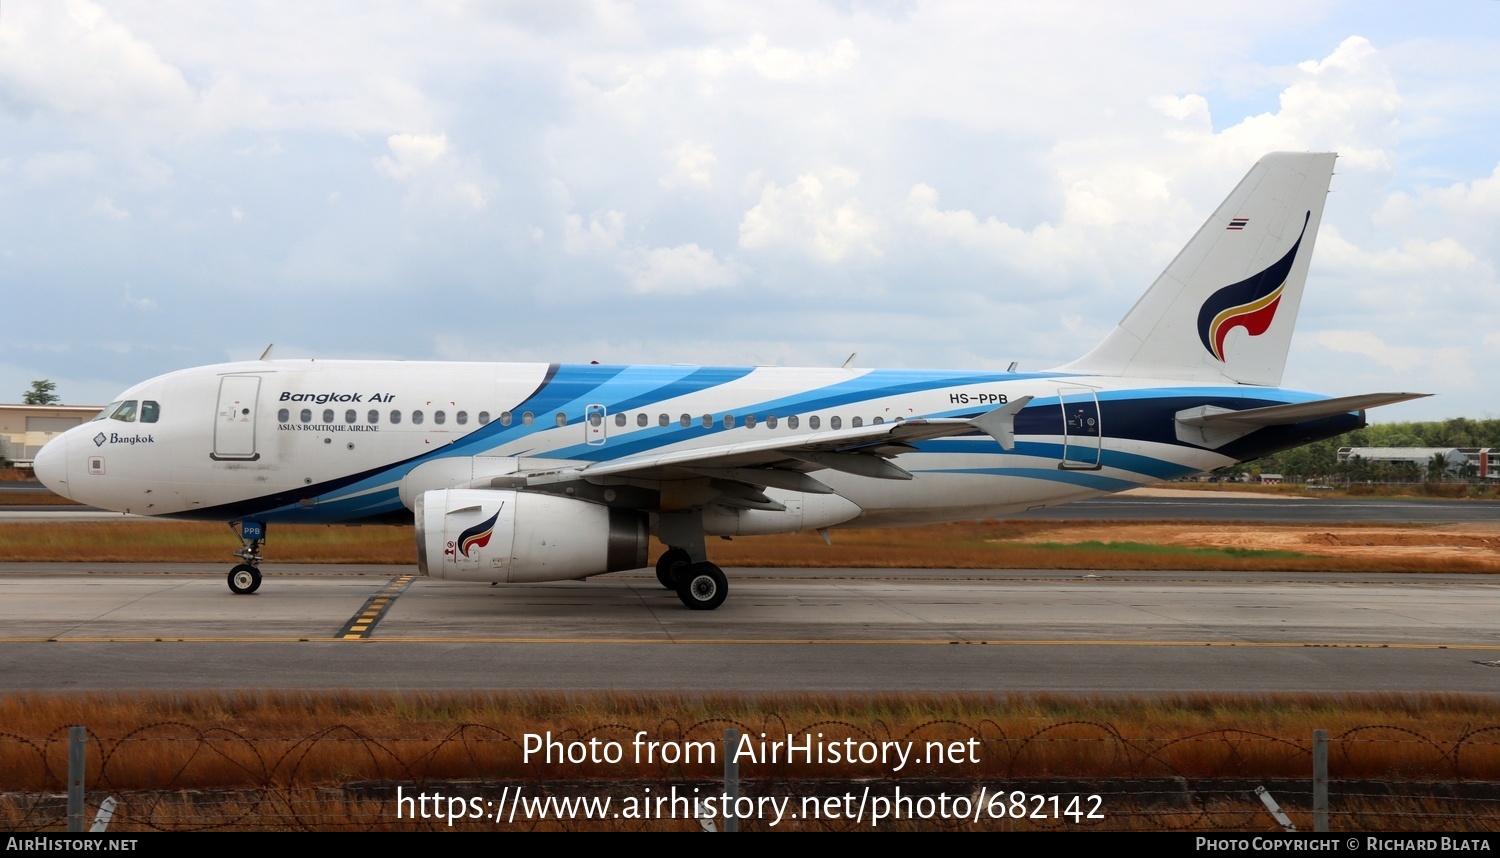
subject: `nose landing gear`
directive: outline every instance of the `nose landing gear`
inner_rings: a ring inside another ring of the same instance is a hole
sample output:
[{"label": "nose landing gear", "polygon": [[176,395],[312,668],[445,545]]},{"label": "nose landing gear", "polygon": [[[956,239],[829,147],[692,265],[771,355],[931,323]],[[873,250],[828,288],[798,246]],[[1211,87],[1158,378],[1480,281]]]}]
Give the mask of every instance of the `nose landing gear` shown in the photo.
[{"label": "nose landing gear", "polygon": [[259,549],[265,539],[265,525],[260,522],[244,521],[239,523],[237,534],[242,543],[242,548],[233,554],[245,561],[232,568],[228,575],[228,588],[235,594],[242,595],[254,593],[262,583],[262,576],[258,568],[262,558]]}]

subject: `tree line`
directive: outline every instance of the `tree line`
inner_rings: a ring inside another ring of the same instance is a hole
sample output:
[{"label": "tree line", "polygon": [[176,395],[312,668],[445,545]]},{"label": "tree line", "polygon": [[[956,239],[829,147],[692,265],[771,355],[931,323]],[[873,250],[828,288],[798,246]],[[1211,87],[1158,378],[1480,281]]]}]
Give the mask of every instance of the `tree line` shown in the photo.
[{"label": "tree line", "polygon": [[1356,459],[1341,463],[1336,454],[1341,447],[1474,447],[1500,449],[1500,419],[1452,418],[1442,421],[1373,424],[1345,434],[1267,456],[1255,461],[1224,469],[1219,473],[1278,473],[1293,481],[1303,482],[1324,479],[1357,482],[1397,482],[1440,478],[1449,462],[1429,461],[1425,467],[1410,463],[1379,463]]}]

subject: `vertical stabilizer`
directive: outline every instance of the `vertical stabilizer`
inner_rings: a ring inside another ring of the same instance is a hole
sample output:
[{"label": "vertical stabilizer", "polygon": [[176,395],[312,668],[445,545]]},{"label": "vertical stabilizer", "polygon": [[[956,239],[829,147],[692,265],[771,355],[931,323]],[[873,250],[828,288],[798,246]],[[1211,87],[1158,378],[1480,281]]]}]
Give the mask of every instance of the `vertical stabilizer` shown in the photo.
[{"label": "vertical stabilizer", "polygon": [[1099,347],[1061,370],[1095,375],[1148,377],[1279,386],[1335,161],[1334,153],[1271,153],[1258,162]]}]

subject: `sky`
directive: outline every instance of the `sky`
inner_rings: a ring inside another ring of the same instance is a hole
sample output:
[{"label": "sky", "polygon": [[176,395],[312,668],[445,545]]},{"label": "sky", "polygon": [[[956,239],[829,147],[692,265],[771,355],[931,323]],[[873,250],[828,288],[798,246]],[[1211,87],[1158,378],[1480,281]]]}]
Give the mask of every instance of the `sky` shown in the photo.
[{"label": "sky", "polygon": [[102,405],[131,384],[178,368],[257,357],[273,342],[275,357],[793,365],[883,367],[1046,370],[1084,354],[1110,330],[1259,156],[1280,149],[1340,153],[1283,385],[1332,395],[1415,390],[1436,396],[1371,411],[1372,422],[1500,417],[1495,385],[1500,340],[1500,0],[1215,3],[808,2],[421,0],[348,2],[0,0],[0,402],[19,402],[33,379],[52,379],[65,404]]}]

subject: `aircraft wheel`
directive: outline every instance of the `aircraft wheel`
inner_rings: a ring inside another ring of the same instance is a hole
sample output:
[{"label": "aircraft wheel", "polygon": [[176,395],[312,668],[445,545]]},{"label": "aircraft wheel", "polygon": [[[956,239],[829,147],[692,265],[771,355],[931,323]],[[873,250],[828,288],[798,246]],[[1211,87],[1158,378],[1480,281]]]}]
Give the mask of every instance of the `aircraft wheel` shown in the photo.
[{"label": "aircraft wheel", "polygon": [[228,587],[234,594],[253,594],[259,587],[262,581],[262,576],[257,568],[248,564],[239,564],[232,569],[228,576]]},{"label": "aircraft wheel", "polygon": [[686,607],[695,610],[713,610],[723,603],[728,593],[727,579],[719,567],[709,562],[693,563],[678,579],[677,590],[680,599]]},{"label": "aircraft wheel", "polygon": [[691,558],[685,550],[678,548],[670,548],[661,555],[656,564],[656,574],[659,582],[665,589],[676,590],[678,577],[686,572],[687,567],[691,565]]}]

